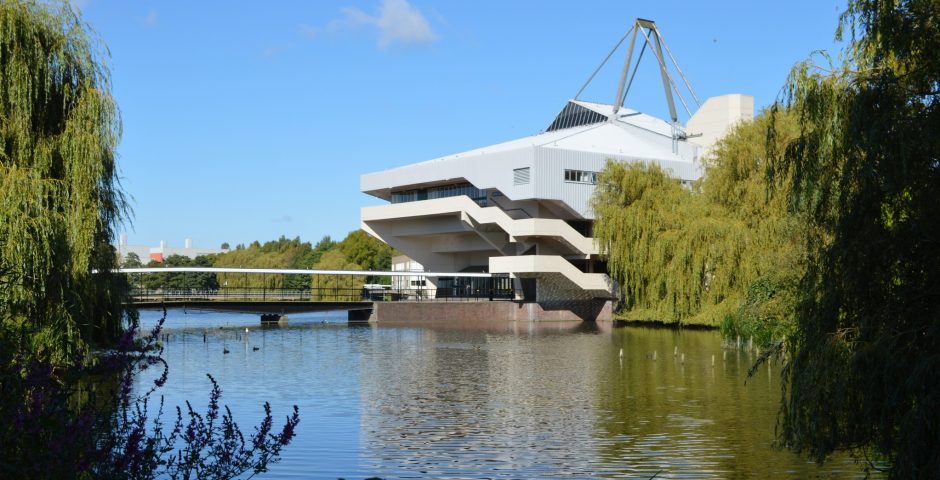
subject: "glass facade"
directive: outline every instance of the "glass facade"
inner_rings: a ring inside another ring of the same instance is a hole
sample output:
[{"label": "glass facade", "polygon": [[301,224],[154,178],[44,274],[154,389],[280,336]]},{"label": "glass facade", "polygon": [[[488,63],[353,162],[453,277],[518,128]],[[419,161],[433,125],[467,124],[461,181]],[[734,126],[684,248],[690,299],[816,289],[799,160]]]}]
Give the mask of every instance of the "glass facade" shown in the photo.
[{"label": "glass facade", "polygon": [[564,173],[564,180],[568,182],[593,184],[597,184],[597,172],[566,169]]},{"label": "glass facade", "polygon": [[403,203],[424,200],[461,196],[467,196],[483,207],[487,206],[487,194],[486,190],[482,190],[475,187],[469,183],[456,184],[397,192],[391,193],[391,203]]},{"label": "glass facade", "polygon": [[470,298],[493,299],[511,299],[515,296],[512,279],[507,276],[495,276],[490,278],[462,277],[442,277],[438,279],[436,298]]}]

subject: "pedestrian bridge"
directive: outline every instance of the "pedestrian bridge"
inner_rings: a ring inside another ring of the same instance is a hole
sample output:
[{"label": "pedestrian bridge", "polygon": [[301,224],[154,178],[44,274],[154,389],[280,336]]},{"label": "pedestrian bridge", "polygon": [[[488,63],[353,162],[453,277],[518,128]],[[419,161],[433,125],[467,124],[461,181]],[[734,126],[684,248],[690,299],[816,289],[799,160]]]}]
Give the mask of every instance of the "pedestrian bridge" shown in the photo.
[{"label": "pedestrian bridge", "polygon": [[[131,302],[138,309],[180,308],[198,310],[257,313],[268,319],[294,313],[343,310],[363,313],[371,310],[375,301],[454,302],[488,300],[512,300],[517,297],[508,276],[483,272],[356,271],[348,270],[275,269],[210,267],[145,267],[141,268],[122,268],[117,271],[128,275],[132,286]],[[217,289],[181,288],[170,285],[173,281],[167,280],[168,285],[144,286],[145,275],[174,274],[177,284],[181,274],[208,274],[224,278]],[[267,285],[284,285],[283,277],[294,275],[311,276],[310,288],[286,288]],[[376,278],[391,278],[391,284],[381,285],[376,283]],[[451,286],[438,287],[443,283]]]}]

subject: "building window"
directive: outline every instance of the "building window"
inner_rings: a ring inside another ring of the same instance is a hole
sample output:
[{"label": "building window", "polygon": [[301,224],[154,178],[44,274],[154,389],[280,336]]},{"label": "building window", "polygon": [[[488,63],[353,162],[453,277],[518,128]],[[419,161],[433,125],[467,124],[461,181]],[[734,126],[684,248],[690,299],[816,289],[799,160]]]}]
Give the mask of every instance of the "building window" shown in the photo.
[{"label": "building window", "polygon": [[530,183],[530,170],[529,166],[524,168],[518,168],[513,170],[513,185],[524,185]]},{"label": "building window", "polygon": [[597,172],[576,170],[566,169],[564,172],[564,179],[566,182],[590,184],[596,185],[597,181]]},{"label": "building window", "polygon": [[486,207],[487,191],[476,188],[470,183],[457,184],[433,187],[422,189],[397,192],[392,192],[391,197],[391,203],[405,203],[409,202],[458,196],[467,196],[481,206]]}]

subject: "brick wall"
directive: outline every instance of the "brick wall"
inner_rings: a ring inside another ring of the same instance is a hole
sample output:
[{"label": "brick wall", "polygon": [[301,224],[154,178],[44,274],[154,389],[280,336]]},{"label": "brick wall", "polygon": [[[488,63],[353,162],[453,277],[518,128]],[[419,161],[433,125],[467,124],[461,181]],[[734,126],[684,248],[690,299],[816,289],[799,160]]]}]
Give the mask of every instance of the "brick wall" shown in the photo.
[{"label": "brick wall", "polygon": [[562,301],[531,303],[500,301],[446,302],[375,302],[369,321],[382,323],[439,321],[446,322],[470,322],[483,320],[529,322],[556,321],[612,321],[612,306],[610,301],[596,300],[569,300]]}]

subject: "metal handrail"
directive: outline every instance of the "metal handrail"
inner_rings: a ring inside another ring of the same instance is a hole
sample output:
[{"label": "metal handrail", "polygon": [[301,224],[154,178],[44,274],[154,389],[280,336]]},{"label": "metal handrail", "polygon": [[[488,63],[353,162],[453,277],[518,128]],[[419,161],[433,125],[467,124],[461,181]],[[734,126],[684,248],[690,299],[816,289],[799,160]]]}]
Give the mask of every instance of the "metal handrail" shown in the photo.
[{"label": "metal handrail", "polygon": [[146,289],[142,288],[132,289],[130,296],[133,302],[184,302],[201,301],[246,302],[355,302],[390,301],[413,301],[446,302],[481,300],[502,301],[513,300],[521,297],[522,292],[512,289],[476,289],[465,287],[402,289],[377,289],[317,287],[306,289],[260,288],[234,288],[224,287],[217,289],[182,289],[166,288]]}]

